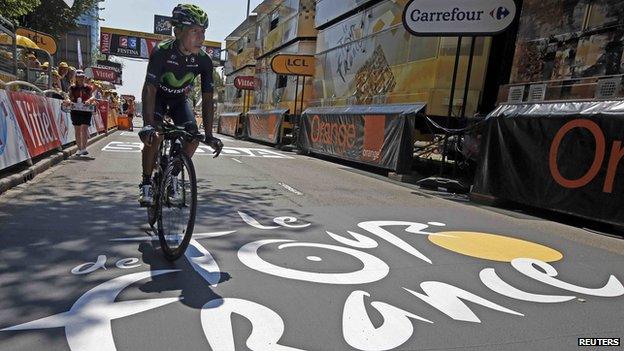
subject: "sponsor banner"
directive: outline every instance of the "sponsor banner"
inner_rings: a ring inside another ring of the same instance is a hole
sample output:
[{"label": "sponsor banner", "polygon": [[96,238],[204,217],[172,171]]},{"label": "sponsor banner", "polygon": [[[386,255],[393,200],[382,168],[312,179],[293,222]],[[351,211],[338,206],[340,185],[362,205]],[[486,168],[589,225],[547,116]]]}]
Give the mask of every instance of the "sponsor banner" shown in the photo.
[{"label": "sponsor banner", "polygon": [[412,134],[414,127],[414,116],[423,112],[425,107],[424,105],[389,105],[353,106],[337,108],[310,108],[304,111],[300,125],[299,143],[304,150],[397,171],[408,170],[411,163],[413,147]]},{"label": "sponsor banner", "polygon": [[106,60],[97,60],[95,65],[94,68],[98,68],[115,71],[114,72],[116,73],[115,81],[111,82],[117,85],[122,85],[122,65],[119,63],[114,62]]},{"label": "sponsor banner", "polygon": [[54,113],[51,106],[46,98],[41,96],[29,93],[15,92],[8,92],[9,96],[23,136],[29,151],[30,156],[34,157],[53,149],[61,146],[57,128],[54,119]]},{"label": "sponsor banner", "polygon": [[172,19],[170,16],[154,15],[154,33],[156,34],[167,35],[172,35],[172,22],[171,24]]},{"label": "sponsor banner", "polygon": [[274,144],[278,144],[279,140],[280,129],[285,113],[289,110],[280,110],[264,111],[256,110],[247,112],[247,132],[250,139],[267,142]]},{"label": "sponsor banner", "polygon": [[236,133],[240,119],[241,113],[222,113],[219,118],[219,133],[231,136],[236,136]]},{"label": "sponsor banner", "polygon": [[538,104],[501,105],[488,116],[481,147],[481,162],[475,179],[474,192],[493,196],[540,208],[548,209],[617,224],[624,225],[624,202],[621,195],[624,190],[624,167],[620,164],[624,155],[622,140],[624,133],[624,103],[620,101],[545,103]]},{"label": "sponsor banner", "polygon": [[7,94],[6,90],[0,90],[0,170],[29,159],[28,149],[23,137],[12,106]]},{"label": "sponsor banner", "polygon": [[97,131],[97,133],[105,133],[106,131],[106,125],[104,121],[104,120],[99,112],[99,109],[96,108],[96,110],[92,115],[92,125],[94,125]]},{"label": "sponsor banner", "polygon": [[[101,27],[100,40],[100,49],[103,54],[134,58],[148,59],[152,51],[160,41],[174,38],[169,35],[154,34],[145,32],[129,31],[120,29]],[[212,41],[204,41],[204,48],[211,58],[216,62],[220,62],[221,43]]]},{"label": "sponsor banner", "polygon": [[97,110],[103,121],[104,125],[108,130],[110,127],[109,119],[108,115],[109,113],[109,107],[108,109],[109,104],[108,101],[104,100],[97,100],[96,104]]},{"label": "sponsor banner", "polygon": [[75,141],[75,131],[72,124],[70,112],[66,112],[61,109],[62,100],[49,98],[48,100],[52,108],[60,141],[62,145],[66,145],[70,143]]},{"label": "sponsor banner", "polygon": [[117,76],[117,72],[111,69],[105,68],[95,67],[91,67],[91,70],[93,75],[93,79],[101,81],[106,81],[114,83],[117,82],[118,77]]},{"label": "sponsor banner", "polygon": [[514,0],[411,0],[404,8],[402,18],[405,29],[414,35],[420,36],[427,35],[435,36],[452,35],[491,35],[502,32],[509,27],[515,18],[516,8]]},{"label": "sponsor banner", "polygon": [[51,35],[41,32],[30,29],[24,28],[18,28],[16,32],[17,35],[21,35],[27,37],[37,44],[38,47],[46,51],[51,55],[55,54],[57,50],[57,44],[55,39]]},{"label": "sponsor banner", "polygon": [[288,75],[309,76],[314,76],[315,64],[315,60],[313,55],[299,55],[277,54],[271,60],[270,64],[273,71],[278,74]]},{"label": "sponsor banner", "polygon": [[234,85],[237,89],[244,90],[254,90],[255,88],[255,82],[256,78],[253,76],[237,76],[234,80]]}]

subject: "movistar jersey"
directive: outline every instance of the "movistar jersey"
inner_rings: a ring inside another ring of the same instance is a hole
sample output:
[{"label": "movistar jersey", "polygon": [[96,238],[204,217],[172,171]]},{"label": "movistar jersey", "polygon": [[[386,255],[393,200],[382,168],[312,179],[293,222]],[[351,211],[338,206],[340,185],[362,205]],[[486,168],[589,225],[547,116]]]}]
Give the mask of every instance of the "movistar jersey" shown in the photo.
[{"label": "movistar jersey", "polygon": [[212,60],[203,49],[196,55],[192,54],[187,56],[181,53],[178,48],[178,44],[173,38],[159,43],[150,56],[149,62],[147,70],[146,83],[154,85],[158,88],[158,95],[167,99],[184,98],[187,90],[191,89],[194,82],[198,75],[201,75],[201,89],[202,93],[213,93],[213,80],[212,75],[213,69]]}]

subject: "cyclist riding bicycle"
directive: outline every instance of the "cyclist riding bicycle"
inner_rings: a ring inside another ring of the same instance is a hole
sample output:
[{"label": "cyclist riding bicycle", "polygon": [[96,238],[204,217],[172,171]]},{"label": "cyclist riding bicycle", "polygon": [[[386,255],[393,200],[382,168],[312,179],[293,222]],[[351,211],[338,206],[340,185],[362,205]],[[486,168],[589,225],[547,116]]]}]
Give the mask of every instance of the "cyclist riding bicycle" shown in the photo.
[{"label": "cyclist riding bicycle", "polygon": [[[176,126],[184,126],[188,131],[199,132],[188,96],[198,75],[201,75],[202,109],[202,118],[205,134],[205,143],[212,147],[218,155],[223,145],[219,139],[212,136],[212,125],[214,112],[213,103],[213,67],[211,58],[202,48],[205,37],[205,31],[208,26],[208,15],[196,5],[180,4],[173,9],[172,18],[175,38],[159,43],[150,56],[147,72],[142,94],[144,126],[138,134],[145,146],[142,151],[142,181],[139,187],[139,201],[142,206],[151,206],[153,199],[153,192],[151,186],[151,175],[154,169],[159,145],[163,138],[158,131],[165,115],[170,116]],[[191,158],[200,142],[194,141],[185,144],[183,150]],[[173,185],[174,193],[177,185]]]}]

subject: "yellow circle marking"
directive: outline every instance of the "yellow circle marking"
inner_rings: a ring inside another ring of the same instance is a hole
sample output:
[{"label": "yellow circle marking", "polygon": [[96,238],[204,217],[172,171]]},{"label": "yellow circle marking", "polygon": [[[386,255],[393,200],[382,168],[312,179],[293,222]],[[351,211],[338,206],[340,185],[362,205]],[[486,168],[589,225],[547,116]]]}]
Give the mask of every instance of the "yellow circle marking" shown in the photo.
[{"label": "yellow circle marking", "polygon": [[428,238],[433,244],[454,252],[473,257],[495,261],[510,262],[516,258],[532,258],[547,262],[559,261],[564,256],[558,251],[543,245],[523,240],[500,235],[475,232],[451,231],[446,232],[438,232],[437,235],[429,235]]}]

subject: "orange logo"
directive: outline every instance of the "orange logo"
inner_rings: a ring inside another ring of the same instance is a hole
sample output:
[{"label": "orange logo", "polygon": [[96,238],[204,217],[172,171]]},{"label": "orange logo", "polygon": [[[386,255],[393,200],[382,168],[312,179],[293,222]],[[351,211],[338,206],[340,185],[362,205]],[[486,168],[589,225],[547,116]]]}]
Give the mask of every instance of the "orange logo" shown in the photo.
[{"label": "orange logo", "polygon": [[320,144],[337,146],[340,151],[353,148],[356,140],[356,129],[355,124],[351,123],[346,124],[342,123],[334,123],[322,121],[318,115],[314,115],[311,122],[311,139],[313,143]]},{"label": "orange logo", "polygon": [[[592,181],[598,174],[605,157],[606,143],[604,134],[600,127],[593,121],[585,119],[577,119],[567,123],[558,131],[553,140],[550,148],[549,157],[549,166],[552,177],[557,183],[566,188],[573,189],[583,187]],[[592,165],[585,175],[577,179],[571,180],[566,178],[560,173],[558,163],[558,152],[561,143],[566,134],[575,128],[584,128],[590,131],[594,137],[596,148]],[[620,161],[624,155],[624,148],[621,147],[621,141],[615,140],[612,145],[605,181],[603,187],[603,192],[608,193],[612,193],[617,169]]]}]

